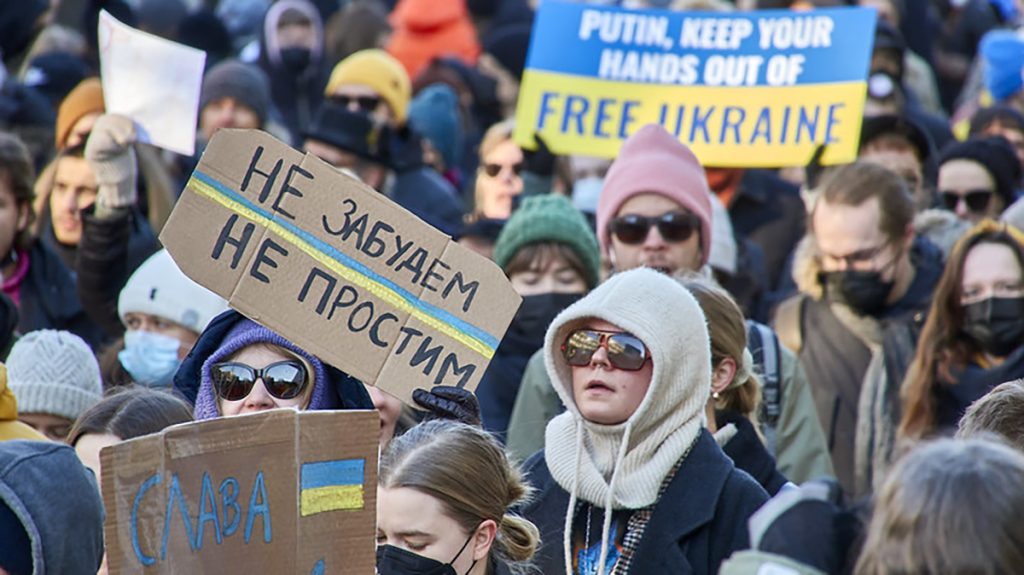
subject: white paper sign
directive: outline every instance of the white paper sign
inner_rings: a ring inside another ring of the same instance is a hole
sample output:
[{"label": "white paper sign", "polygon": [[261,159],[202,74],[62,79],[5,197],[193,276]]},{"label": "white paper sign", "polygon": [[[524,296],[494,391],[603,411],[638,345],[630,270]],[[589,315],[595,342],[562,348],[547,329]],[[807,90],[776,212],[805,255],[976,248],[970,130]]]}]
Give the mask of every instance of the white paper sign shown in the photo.
[{"label": "white paper sign", "polygon": [[200,94],[205,61],[205,52],[189,47],[137,30],[118,21],[105,11],[101,11],[98,28],[101,76],[106,112],[125,115],[136,122],[139,140],[185,155],[193,156]]}]

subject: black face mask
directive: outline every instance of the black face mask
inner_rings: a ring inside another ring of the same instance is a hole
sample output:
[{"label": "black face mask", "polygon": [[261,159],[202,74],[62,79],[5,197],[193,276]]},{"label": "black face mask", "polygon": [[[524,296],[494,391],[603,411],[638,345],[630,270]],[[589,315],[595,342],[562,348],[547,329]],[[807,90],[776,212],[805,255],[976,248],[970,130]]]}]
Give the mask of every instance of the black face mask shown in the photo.
[{"label": "black face mask", "polygon": [[296,75],[302,73],[309,66],[311,59],[311,52],[308,48],[298,47],[289,47],[281,49],[280,54],[281,61],[284,68]]},{"label": "black face mask", "polygon": [[963,331],[977,343],[983,351],[997,357],[1005,357],[1024,343],[1024,297],[1010,298],[1000,298],[994,297],[963,306],[965,317]]},{"label": "black face mask", "polygon": [[838,303],[848,306],[858,314],[865,316],[875,315],[884,309],[888,298],[894,286],[895,281],[882,281],[880,271],[866,271],[846,270],[848,271],[824,272],[819,273],[819,281],[823,287],[826,299],[831,303]]},{"label": "black face mask", "polygon": [[[452,563],[457,560],[472,538],[472,534],[466,541],[452,560],[446,564],[436,560],[419,555],[407,550],[391,545],[378,545],[376,552],[376,566],[378,575],[457,575]],[[467,573],[476,565],[475,560]]]},{"label": "black face mask", "polygon": [[547,293],[530,296],[525,296],[519,309],[511,324],[509,330],[527,340],[542,346],[547,329],[558,314],[571,305],[582,298],[583,294],[579,293]]}]

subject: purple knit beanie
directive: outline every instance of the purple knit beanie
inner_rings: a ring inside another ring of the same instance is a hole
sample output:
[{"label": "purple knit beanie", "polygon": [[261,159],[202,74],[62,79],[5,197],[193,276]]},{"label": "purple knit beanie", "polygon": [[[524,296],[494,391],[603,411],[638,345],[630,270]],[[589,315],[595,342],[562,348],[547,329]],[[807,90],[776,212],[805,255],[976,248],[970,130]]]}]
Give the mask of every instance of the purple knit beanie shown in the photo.
[{"label": "purple knit beanie", "polygon": [[326,372],[321,361],[270,329],[246,318],[232,327],[221,342],[220,346],[204,361],[201,372],[201,383],[197,396],[194,409],[194,416],[196,420],[212,419],[221,416],[218,407],[218,399],[213,388],[210,370],[211,366],[226,359],[242,349],[251,345],[261,343],[271,344],[284,348],[308,361],[313,368],[314,373],[313,390],[307,410],[323,409],[326,403],[325,398],[327,386]]}]

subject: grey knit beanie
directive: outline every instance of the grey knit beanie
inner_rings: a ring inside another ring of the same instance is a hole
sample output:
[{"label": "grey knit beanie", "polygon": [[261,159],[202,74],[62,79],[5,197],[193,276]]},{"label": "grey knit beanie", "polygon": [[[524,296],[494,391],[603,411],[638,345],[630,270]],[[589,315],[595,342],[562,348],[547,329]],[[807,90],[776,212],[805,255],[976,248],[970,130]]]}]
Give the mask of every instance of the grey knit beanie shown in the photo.
[{"label": "grey knit beanie", "polygon": [[98,363],[89,346],[79,337],[69,332],[53,330],[39,330],[25,335],[14,345],[7,359],[8,384],[16,399],[19,412],[57,415],[73,421],[84,411],[102,399],[102,384]]},{"label": "grey knit beanie", "polygon": [[235,60],[227,60],[216,65],[206,75],[201,86],[200,111],[210,103],[224,97],[230,97],[250,108],[259,118],[261,124],[267,120],[271,103],[270,85],[265,73],[258,67]]}]

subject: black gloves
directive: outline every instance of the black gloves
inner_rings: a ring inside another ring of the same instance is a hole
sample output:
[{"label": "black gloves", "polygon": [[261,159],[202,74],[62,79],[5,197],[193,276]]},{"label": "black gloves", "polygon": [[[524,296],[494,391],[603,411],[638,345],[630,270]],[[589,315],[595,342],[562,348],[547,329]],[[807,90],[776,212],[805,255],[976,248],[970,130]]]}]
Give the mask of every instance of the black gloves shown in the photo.
[{"label": "black gloves", "polygon": [[534,138],[537,145],[535,150],[523,150],[525,170],[540,177],[550,177],[554,175],[555,169],[556,157],[550,150],[543,139],[539,135],[535,134]]},{"label": "black gloves", "polygon": [[472,393],[461,388],[452,386],[435,386],[429,391],[422,389],[413,390],[413,401],[428,412],[424,419],[449,419],[475,426],[481,426],[480,408],[476,396]]}]

